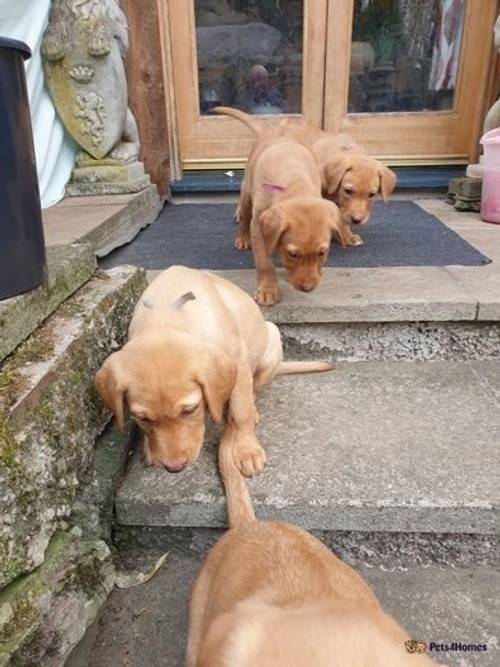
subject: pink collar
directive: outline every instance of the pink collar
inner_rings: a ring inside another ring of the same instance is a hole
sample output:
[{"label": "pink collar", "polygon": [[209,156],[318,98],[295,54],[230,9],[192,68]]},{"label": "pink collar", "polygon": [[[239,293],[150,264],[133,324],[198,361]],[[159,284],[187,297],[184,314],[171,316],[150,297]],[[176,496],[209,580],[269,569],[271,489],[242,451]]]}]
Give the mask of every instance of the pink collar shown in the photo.
[{"label": "pink collar", "polygon": [[265,191],[270,192],[282,192],[286,190],[286,186],[284,186],[277,184],[266,182],[262,183],[262,187]]}]

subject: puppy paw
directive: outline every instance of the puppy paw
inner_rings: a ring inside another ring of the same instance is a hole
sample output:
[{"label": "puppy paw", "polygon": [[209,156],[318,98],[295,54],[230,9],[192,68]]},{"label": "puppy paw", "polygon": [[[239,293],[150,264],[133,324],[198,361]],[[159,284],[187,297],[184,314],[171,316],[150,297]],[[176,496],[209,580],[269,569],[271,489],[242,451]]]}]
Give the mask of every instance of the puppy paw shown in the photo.
[{"label": "puppy paw", "polygon": [[360,246],[364,245],[364,243],[362,239],[359,235],[353,233],[352,238],[349,239],[348,244],[350,246]]},{"label": "puppy paw", "polygon": [[265,306],[270,306],[275,304],[280,301],[280,292],[277,286],[266,287],[268,286],[257,287],[254,297],[255,301],[260,305]]},{"label": "puppy paw", "polygon": [[250,477],[260,474],[263,470],[267,460],[266,455],[264,450],[255,438],[255,442],[239,443],[234,452],[235,462],[243,475]]},{"label": "puppy paw", "polygon": [[251,245],[250,238],[247,236],[238,235],[235,239],[234,243],[234,247],[239,250],[247,250],[251,249]]}]

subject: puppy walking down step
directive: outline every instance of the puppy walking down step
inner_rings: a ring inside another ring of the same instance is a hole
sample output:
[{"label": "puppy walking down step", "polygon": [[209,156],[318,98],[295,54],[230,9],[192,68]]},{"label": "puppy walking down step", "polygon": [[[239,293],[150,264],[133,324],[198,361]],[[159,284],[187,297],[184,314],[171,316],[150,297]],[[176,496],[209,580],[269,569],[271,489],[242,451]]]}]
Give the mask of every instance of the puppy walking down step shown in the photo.
[{"label": "puppy walking down step", "polygon": [[206,409],[216,423],[223,420],[225,403],[229,403],[227,425],[232,427],[236,440],[235,452],[236,463],[244,474],[253,475],[262,472],[266,461],[266,455],[256,436],[255,425],[258,417],[255,405],[255,394],[278,374],[317,372],[331,370],[332,366],[325,362],[284,362],[280,333],[275,325],[265,321],[258,307],[249,295],[233,284],[211,273],[175,265],[161,273],[148,287],[137,304],[129,329],[129,340],[122,349],[108,357],[96,375],[96,389],[116,419],[119,427],[123,429],[125,404],[144,435],[145,456],[147,463],[165,467],[170,472],[179,472],[197,459],[204,440]]},{"label": "puppy walking down step", "polygon": [[389,614],[385,613],[373,592],[358,574],[310,534],[288,523],[256,521],[246,484],[234,462],[235,433],[228,427],[219,446],[219,468],[225,488],[230,529],[209,552],[192,588],[186,667],[282,667],[292,665],[296,667],[429,667],[436,664],[424,655],[409,655],[404,643],[411,641],[409,636]]},{"label": "puppy walking down step", "polygon": [[320,173],[312,152],[294,139],[281,135],[286,132],[286,126],[280,124],[276,130],[261,128],[242,112],[225,107],[215,107],[214,112],[232,116],[248,125],[257,135],[256,142],[249,156],[241,189],[240,200],[237,212],[239,231],[234,244],[239,250],[252,247],[257,275],[256,301],[261,305],[273,305],[280,300],[276,271],[272,259],[273,252],[277,252],[294,288],[308,292],[316,288],[320,282],[323,265],[330,250],[332,236],[336,237],[341,245],[356,245],[361,242],[341,219],[338,208],[335,204],[322,198]]}]

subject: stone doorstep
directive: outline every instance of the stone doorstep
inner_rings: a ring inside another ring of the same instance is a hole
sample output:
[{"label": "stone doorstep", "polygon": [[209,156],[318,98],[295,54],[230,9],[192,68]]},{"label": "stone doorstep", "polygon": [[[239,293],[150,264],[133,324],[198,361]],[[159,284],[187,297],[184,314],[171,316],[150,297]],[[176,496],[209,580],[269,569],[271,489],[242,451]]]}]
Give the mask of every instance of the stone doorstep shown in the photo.
[{"label": "stone doorstep", "polygon": [[60,532],[53,536],[47,549],[44,562],[38,569],[0,592],[0,667],[11,665],[63,665],[72,648],[81,640],[87,627],[95,620],[100,609],[114,585],[114,569],[109,549],[103,541],[78,538],[75,534]]},{"label": "stone doorstep", "polygon": [[95,258],[91,246],[84,244],[71,244],[60,246],[52,246],[47,249],[47,278],[44,284],[38,288],[30,292],[0,301],[0,362],[13,352],[20,343],[24,340],[64,301],[90,279],[95,270]]},{"label": "stone doorstep", "polygon": [[[341,269],[324,268],[321,285],[313,292],[305,294],[293,289],[287,282],[283,270],[278,269],[278,279],[282,295],[282,301],[275,306],[262,308],[265,318],[278,324],[368,323],[383,322],[434,322],[485,321],[500,320],[500,270],[484,267],[405,267]],[[255,291],[255,273],[253,269],[214,271],[220,276],[235,283],[250,295]],[[160,274],[161,270],[147,270],[147,276],[149,283]]]},{"label": "stone doorstep", "polygon": [[109,415],[95,393],[93,385],[95,372],[106,357],[123,343],[134,307],[145,286],[144,271],[126,266],[99,273],[64,304],[0,367],[2,390],[0,409],[0,507],[0,586],[7,584],[19,575],[36,567],[43,561],[43,555],[50,538],[62,520],[69,514],[80,475],[86,468],[93,453],[95,440],[109,419]]},{"label": "stone doorstep", "polygon": [[[499,525],[500,490],[494,478],[500,432],[500,368],[488,362],[467,363],[437,362],[430,364],[379,362],[342,364],[330,373],[279,378],[264,390],[258,402],[261,416],[258,432],[268,457],[268,466],[260,477],[248,483],[258,517],[265,519],[284,519],[313,530],[495,534]],[[145,467],[137,455],[116,497],[116,519],[120,526],[225,527],[225,503],[216,470],[215,455],[216,432],[210,432],[198,462],[179,475],[170,475],[162,469]]]},{"label": "stone doorstep", "polygon": [[117,247],[132,240],[143,227],[155,221],[163,205],[156,187],[152,185],[135,194],[119,194],[104,196],[83,196],[66,198],[55,206],[43,211],[44,229],[47,244],[79,241],[91,244],[97,256],[104,256]]}]

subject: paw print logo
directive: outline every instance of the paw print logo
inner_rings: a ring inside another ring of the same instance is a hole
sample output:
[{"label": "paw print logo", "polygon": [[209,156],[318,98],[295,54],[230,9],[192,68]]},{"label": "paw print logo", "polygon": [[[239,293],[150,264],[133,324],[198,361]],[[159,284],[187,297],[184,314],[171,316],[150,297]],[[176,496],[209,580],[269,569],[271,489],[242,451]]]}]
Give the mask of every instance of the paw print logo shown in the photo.
[{"label": "paw print logo", "polygon": [[420,653],[425,653],[427,648],[426,642],[419,640],[410,639],[405,642],[406,651],[411,654]]}]

